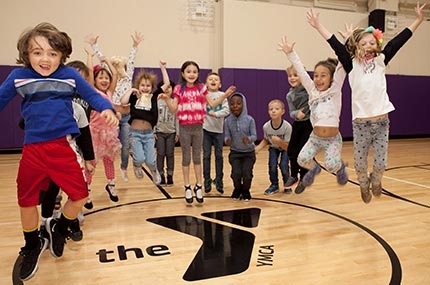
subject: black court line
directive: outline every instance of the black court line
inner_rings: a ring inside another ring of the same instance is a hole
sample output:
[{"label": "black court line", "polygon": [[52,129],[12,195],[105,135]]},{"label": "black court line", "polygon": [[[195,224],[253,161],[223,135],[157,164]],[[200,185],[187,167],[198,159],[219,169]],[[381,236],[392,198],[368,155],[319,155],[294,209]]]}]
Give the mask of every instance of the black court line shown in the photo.
[{"label": "black court line", "polygon": [[[326,210],[303,204],[296,203],[287,201],[282,201],[264,198],[252,198],[252,200],[268,201],[278,203],[291,205],[301,207],[320,212],[327,214],[345,221],[355,226],[369,234],[372,237],[383,247],[387,254],[389,258],[391,265],[392,270],[389,285],[400,285],[402,280],[402,269],[399,258],[393,248],[381,237],[370,229],[363,225],[346,217],[340,215],[330,211]],[[159,198],[157,199],[136,201],[109,207],[104,208],[84,214],[86,216],[100,212],[106,211],[115,208],[131,205],[142,203],[152,202],[159,201],[164,201],[164,198]],[[211,199],[232,199],[227,196],[207,196],[204,198]],[[177,200],[181,200],[184,198],[182,197],[170,198],[172,199]],[[238,203],[242,203],[239,200]],[[252,202],[246,202],[247,204]]]},{"label": "black court line", "polygon": [[[393,198],[419,206],[430,209],[430,205],[425,204],[415,201],[406,198],[393,193],[389,191],[384,188],[382,188],[382,194]],[[423,167],[430,166],[430,164],[419,164],[417,165],[401,166],[389,168],[386,169],[386,172],[390,170],[406,168],[417,168],[427,170],[429,169],[424,168],[420,168]],[[317,162],[323,170],[332,175],[336,176],[336,173],[329,172],[326,168],[319,163]],[[359,183],[348,178],[348,182],[355,185],[359,186]]]},{"label": "black court line", "polygon": [[[172,198],[168,192],[160,185],[156,185],[154,184],[167,199],[172,199]],[[148,176],[151,181],[152,184],[152,176],[148,170],[144,167],[142,165],[142,168],[146,175]]]}]

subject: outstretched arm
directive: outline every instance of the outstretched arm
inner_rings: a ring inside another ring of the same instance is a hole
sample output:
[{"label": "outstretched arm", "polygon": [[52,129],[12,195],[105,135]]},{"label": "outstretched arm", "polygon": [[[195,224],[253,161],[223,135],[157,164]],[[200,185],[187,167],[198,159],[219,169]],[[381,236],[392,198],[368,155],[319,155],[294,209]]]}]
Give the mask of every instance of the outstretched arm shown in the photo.
[{"label": "outstretched arm", "polygon": [[162,75],[163,81],[163,86],[162,84],[161,89],[162,89],[164,93],[170,84],[170,81],[166,66],[168,64],[164,61],[160,60],[160,67]]},{"label": "outstretched arm", "polygon": [[424,19],[424,15],[423,11],[425,6],[426,6],[426,3],[420,6],[419,2],[417,2],[417,4],[415,8],[416,18],[412,24],[408,27],[413,33],[423,21]]},{"label": "outstretched arm", "polygon": [[328,40],[333,34],[324,27],[319,21],[319,13],[314,12],[311,8],[307,13],[307,20],[310,25],[319,32],[322,37],[326,40]]},{"label": "outstretched arm", "polygon": [[92,34],[90,34],[85,37],[85,40],[91,47],[96,54],[99,59],[102,57],[103,57],[103,55],[100,48],[99,47],[97,42],[98,42],[99,35],[95,36]]},{"label": "outstretched arm", "polygon": [[93,57],[95,53],[91,53],[86,47],[85,50],[87,57],[86,65],[89,70],[89,76],[87,79],[89,83],[93,86],[94,86],[94,82],[93,61]]},{"label": "outstretched arm", "polygon": [[135,33],[131,35],[132,41],[133,42],[132,46],[128,59],[127,65],[126,72],[130,79],[133,78],[133,77],[135,66],[134,64],[137,52],[138,47],[141,42],[142,42],[144,38],[142,34],[141,33],[136,31]]},{"label": "outstretched arm", "polygon": [[281,40],[281,41],[278,45],[278,50],[279,50],[283,51],[296,70],[299,77],[302,83],[302,84],[308,92],[309,94],[311,89],[312,89],[314,85],[313,80],[307,72],[304,67],[299,57],[295,51],[294,50],[295,42],[289,43],[286,36],[284,36]]}]

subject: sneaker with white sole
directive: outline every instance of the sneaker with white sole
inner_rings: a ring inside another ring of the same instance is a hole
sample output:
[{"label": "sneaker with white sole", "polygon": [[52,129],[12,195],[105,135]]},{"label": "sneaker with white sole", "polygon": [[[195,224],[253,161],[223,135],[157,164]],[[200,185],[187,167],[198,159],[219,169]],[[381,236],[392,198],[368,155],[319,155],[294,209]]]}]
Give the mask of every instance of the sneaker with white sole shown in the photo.
[{"label": "sneaker with white sole", "polygon": [[48,218],[46,222],[46,228],[49,235],[49,247],[51,254],[53,257],[58,258],[62,256],[63,254],[64,246],[66,242],[66,237],[61,234],[58,230],[58,222],[56,219],[52,218]]},{"label": "sneaker with white sole", "polygon": [[134,170],[135,177],[138,179],[142,179],[143,177],[143,171],[141,166],[133,166]]},{"label": "sneaker with white sole", "polygon": [[194,203],[193,202],[193,197],[191,187],[191,185],[186,185],[185,188],[185,199],[188,204]]},{"label": "sneaker with white sole", "polygon": [[41,255],[48,246],[49,242],[47,238],[39,238],[39,244],[36,249],[29,250],[21,247],[19,254],[22,258],[22,262],[21,264],[19,276],[22,281],[26,281],[32,278],[35,274],[38,268],[39,260]]},{"label": "sneaker with white sole", "polygon": [[199,203],[203,203],[204,201],[204,200],[202,192],[202,185],[198,184],[196,184],[194,188],[195,196],[197,202]]},{"label": "sneaker with white sole", "polygon": [[264,192],[264,195],[271,195],[279,192],[279,186],[277,185],[272,185],[274,184],[270,185]]}]

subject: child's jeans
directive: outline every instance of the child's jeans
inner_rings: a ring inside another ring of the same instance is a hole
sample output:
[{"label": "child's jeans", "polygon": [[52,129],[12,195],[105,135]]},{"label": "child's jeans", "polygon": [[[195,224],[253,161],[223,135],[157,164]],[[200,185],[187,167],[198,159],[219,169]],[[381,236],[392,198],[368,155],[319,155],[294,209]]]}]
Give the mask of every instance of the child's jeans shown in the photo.
[{"label": "child's jeans", "polygon": [[268,164],[269,168],[269,176],[271,184],[272,185],[279,185],[278,172],[278,160],[279,162],[279,167],[281,171],[283,182],[286,183],[289,177],[289,160],[288,156],[287,151],[276,148],[270,147],[269,150],[269,160]]},{"label": "child's jeans", "polygon": [[209,180],[211,177],[211,153],[212,145],[214,146],[215,162],[215,174],[216,172],[215,181],[223,181],[223,133],[219,133],[211,132],[203,130],[203,175],[205,180]]},{"label": "child's jeans", "polygon": [[156,168],[155,143],[154,135],[152,130],[138,130],[130,129],[131,137],[131,142],[133,161],[133,166],[140,166],[144,163],[152,170]]}]

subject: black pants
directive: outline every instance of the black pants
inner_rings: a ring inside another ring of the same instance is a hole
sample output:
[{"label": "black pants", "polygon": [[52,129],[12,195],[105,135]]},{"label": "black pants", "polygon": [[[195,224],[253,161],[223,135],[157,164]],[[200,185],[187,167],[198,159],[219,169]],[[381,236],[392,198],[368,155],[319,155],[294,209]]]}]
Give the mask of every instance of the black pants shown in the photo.
[{"label": "black pants", "polygon": [[308,170],[302,167],[298,164],[297,159],[298,155],[305,144],[308,140],[310,135],[312,132],[313,128],[309,119],[305,121],[294,121],[292,125],[292,132],[290,140],[287,151],[290,161],[290,176],[298,178],[298,174],[300,174],[300,179],[302,179]]},{"label": "black pants", "polygon": [[231,166],[231,177],[233,182],[234,190],[241,192],[239,193],[249,192],[251,185],[253,177],[253,167],[256,160],[256,156],[254,151],[250,152],[242,152],[230,151],[229,156],[229,162]]}]

